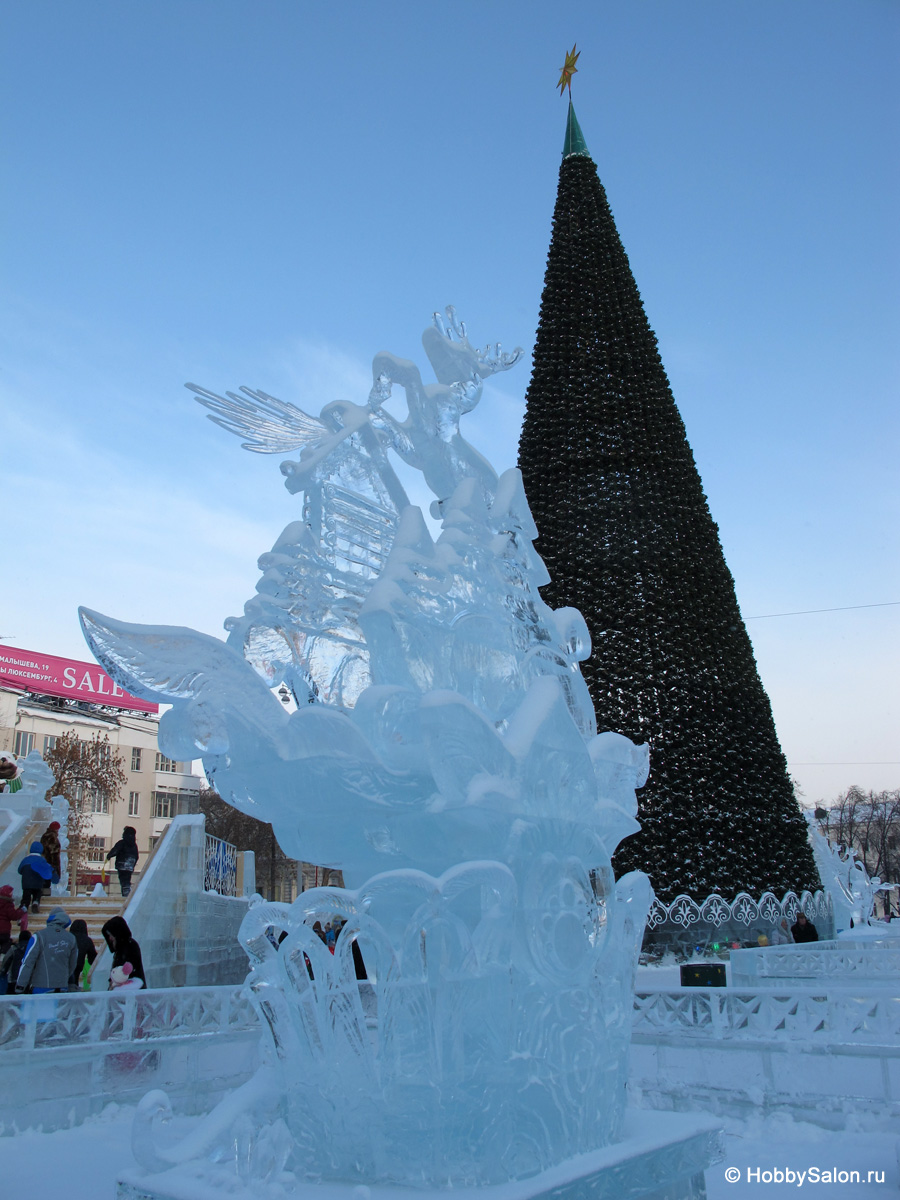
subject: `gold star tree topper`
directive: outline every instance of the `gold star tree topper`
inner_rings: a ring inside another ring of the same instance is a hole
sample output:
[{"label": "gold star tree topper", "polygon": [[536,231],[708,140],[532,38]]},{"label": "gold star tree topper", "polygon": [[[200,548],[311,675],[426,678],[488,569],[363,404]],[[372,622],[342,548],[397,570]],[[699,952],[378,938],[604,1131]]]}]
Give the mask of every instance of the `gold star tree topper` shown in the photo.
[{"label": "gold star tree topper", "polygon": [[578,69],[575,64],[581,53],[576,51],[576,44],[573,44],[572,51],[566,54],[565,61],[561,71],[560,79],[557,85],[562,95],[566,87],[568,87],[571,99],[571,88],[572,76],[576,73]]}]

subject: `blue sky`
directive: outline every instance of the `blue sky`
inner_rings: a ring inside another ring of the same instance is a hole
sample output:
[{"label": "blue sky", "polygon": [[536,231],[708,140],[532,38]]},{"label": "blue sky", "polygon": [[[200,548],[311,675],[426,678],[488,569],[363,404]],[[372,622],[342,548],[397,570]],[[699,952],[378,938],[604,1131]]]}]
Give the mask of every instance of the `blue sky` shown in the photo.
[{"label": "blue sky", "polygon": [[[745,616],[898,601],[898,154],[900,7],[891,0],[626,0],[611,2],[302,3],[297,0],[156,0],[152,4],[32,2],[0,9],[2,279],[0,283],[0,400],[5,451],[0,479],[12,560],[0,606],[0,633],[17,646],[85,657],[75,612],[79,602],[128,620],[191,625],[214,634],[254,591],[257,558],[298,513],[272,458],[251,455],[209,422],[181,385],[188,379],[220,392],[246,383],[313,411],[337,397],[364,402],[372,355],[383,349],[424,362],[418,339],[433,310],[453,302],[478,342],[533,345],[564,128],[565,104],[553,90],[565,52],[576,40],[582,52],[573,91],[580,122],[604,182],[689,434]],[[747,621],[784,748],[809,801],[831,796],[847,786],[896,787],[900,781],[897,690],[899,606]],[[525,361],[493,386],[463,432],[501,469],[513,464],[530,365]]]}]

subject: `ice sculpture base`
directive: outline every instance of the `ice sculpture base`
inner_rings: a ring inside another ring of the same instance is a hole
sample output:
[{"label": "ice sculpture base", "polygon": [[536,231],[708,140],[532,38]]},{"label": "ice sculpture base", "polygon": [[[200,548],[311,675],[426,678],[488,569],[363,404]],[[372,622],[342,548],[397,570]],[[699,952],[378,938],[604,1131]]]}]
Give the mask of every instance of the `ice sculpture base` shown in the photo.
[{"label": "ice sculpture base", "polygon": [[[718,1120],[707,1115],[626,1110],[623,1140],[615,1145],[573,1158],[533,1177],[501,1185],[472,1189],[452,1189],[457,1200],[573,1200],[705,1200],[704,1170],[724,1157],[724,1135]],[[242,1186],[233,1172],[220,1165],[195,1161],[153,1176],[131,1171],[119,1177],[116,1200],[220,1200],[224,1193],[232,1200],[343,1200],[435,1200],[439,1192],[403,1188],[297,1182],[288,1174],[268,1183],[248,1179]]]}]

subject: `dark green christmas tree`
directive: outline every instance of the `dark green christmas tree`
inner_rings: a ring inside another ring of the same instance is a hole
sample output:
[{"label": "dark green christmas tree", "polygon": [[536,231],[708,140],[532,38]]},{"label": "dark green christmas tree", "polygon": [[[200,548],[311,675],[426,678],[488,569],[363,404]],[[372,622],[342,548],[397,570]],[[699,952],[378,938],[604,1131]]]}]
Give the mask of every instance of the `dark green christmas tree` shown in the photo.
[{"label": "dark green christmas tree", "polygon": [[591,631],[592,655],[582,666],[602,729],[611,729],[651,746],[651,775],[639,796],[641,833],[627,841],[617,855],[616,870],[644,869],[664,902],[683,892],[699,900],[714,891],[732,899],[737,893],[813,889],[819,883],[807,835],[718,537],[683,425],[614,220],[570,102],[568,122],[519,457],[528,499],[539,530],[538,548],[552,576],[543,596],[555,608],[569,604],[581,610]]}]

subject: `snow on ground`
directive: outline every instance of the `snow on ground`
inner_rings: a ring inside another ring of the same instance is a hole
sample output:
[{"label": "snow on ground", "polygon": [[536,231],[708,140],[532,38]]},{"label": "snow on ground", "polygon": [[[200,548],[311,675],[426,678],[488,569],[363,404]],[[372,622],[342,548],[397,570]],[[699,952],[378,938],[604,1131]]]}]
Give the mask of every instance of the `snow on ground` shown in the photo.
[{"label": "snow on ground", "polygon": [[[787,1197],[809,1196],[816,1200],[877,1200],[898,1194],[897,1135],[865,1132],[864,1121],[857,1130],[836,1133],[781,1117],[741,1123],[726,1119],[727,1145],[726,1159],[706,1172],[709,1200],[737,1200],[748,1195],[764,1200],[783,1200]],[[114,1200],[117,1173],[135,1166],[129,1149],[134,1108],[110,1104],[103,1114],[76,1128],[48,1133],[24,1132],[0,1144],[4,1196],[61,1195],[68,1200]],[[837,1173],[837,1180],[816,1182],[808,1173],[799,1184],[799,1174],[810,1170]],[[195,1119],[175,1120],[176,1130],[185,1133]],[[840,1172],[859,1172],[859,1183],[851,1178],[840,1182]],[[726,1180],[726,1168],[741,1173],[737,1183]],[[759,1179],[747,1172],[760,1171]],[[654,1115],[646,1111],[648,1124]],[[764,1175],[773,1172],[772,1183]],[[780,1170],[781,1181],[773,1181]]]}]

